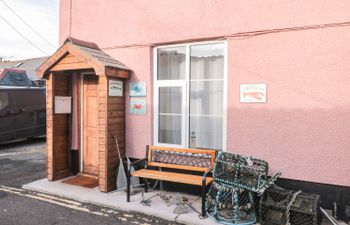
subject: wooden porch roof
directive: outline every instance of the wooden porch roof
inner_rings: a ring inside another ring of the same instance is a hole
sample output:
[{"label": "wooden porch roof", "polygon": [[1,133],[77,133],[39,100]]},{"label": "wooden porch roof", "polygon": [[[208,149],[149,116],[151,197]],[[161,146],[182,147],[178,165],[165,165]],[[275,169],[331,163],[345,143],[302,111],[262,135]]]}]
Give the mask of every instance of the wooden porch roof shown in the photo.
[{"label": "wooden porch roof", "polygon": [[84,41],[73,38],[67,38],[63,45],[51,56],[36,70],[37,76],[39,79],[46,78],[49,73],[53,71],[77,70],[84,69],[94,69],[96,75],[105,75],[123,78],[128,78],[130,69],[123,64],[117,60],[113,58],[101,50],[95,43],[89,42]]}]

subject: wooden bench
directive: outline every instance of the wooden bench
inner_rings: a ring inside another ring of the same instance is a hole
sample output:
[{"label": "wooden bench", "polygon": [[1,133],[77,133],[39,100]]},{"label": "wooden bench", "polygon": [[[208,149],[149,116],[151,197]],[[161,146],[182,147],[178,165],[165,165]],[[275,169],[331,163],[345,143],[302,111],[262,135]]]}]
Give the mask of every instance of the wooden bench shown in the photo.
[{"label": "wooden bench", "polygon": [[[130,179],[132,176],[146,179],[145,186],[145,190],[147,193],[147,179],[153,179],[157,180],[201,186],[202,194],[202,208],[201,212],[203,217],[206,215],[205,206],[206,187],[213,181],[213,177],[208,177],[208,175],[213,169],[216,156],[216,150],[183,149],[157,146],[146,146],[146,158],[133,162],[128,169],[127,178],[127,202],[130,202]],[[132,173],[130,173],[131,168],[136,165],[142,162],[146,162],[145,168],[136,171]],[[185,173],[187,171],[193,171],[198,172],[202,175],[196,175]],[[174,169],[177,172],[164,171],[160,170],[162,168]],[[148,167],[157,167],[159,170],[155,170]]]}]

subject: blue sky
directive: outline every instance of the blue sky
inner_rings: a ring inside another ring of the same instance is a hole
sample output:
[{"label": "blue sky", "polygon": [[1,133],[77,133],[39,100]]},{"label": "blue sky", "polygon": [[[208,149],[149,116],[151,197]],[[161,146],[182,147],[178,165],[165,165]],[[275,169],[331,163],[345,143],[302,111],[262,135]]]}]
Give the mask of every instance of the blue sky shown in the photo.
[{"label": "blue sky", "polygon": [[[6,59],[14,60],[44,56],[52,54],[58,46],[58,36],[59,14],[59,0],[0,0],[0,16],[4,17],[13,26],[32,42],[43,50],[46,53],[43,53],[34,47],[18,34],[0,17],[0,57],[6,57]],[[42,39],[16,17],[16,15],[7,8],[2,2],[4,2],[16,12],[20,17],[53,45],[55,47],[52,46]]]}]

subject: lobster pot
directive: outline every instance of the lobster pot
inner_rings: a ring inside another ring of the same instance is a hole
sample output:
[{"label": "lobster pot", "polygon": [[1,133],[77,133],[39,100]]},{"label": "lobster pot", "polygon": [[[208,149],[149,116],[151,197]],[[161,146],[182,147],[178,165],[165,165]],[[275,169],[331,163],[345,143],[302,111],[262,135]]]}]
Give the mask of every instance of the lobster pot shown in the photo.
[{"label": "lobster pot", "polygon": [[[276,225],[287,224],[288,220],[288,213],[289,215],[289,220],[291,225],[316,225],[321,223],[321,219],[319,211],[319,196],[314,194],[301,193],[297,196],[293,202],[293,195],[297,192],[282,189],[270,188],[264,194],[260,199],[259,208],[259,219],[261,224],[266,225]],[[288,205],[290,205],[290,210],[288,210]]]},{"label": "lobster pot", "polygon": [[244,188],[248,190],[255,191],[259,190],[263,184],[266,184],[267,175],[268,171],[268,163],[265,161],[251,157],[247,157],[230,153],[224,152],[220,152],[215,162],[213,174],[214,179],[218,182],[227,184],[235,187],[239,187]]},{"label": "lobster pot", "polygon": [[208,213],[210,217],[214,218],[217,222],[225,224],[232,224],[236,225],[241,224],[252,224],[256,223],[256,214],[254,204],[254,196],[253,192],[247,191],[243,189],[239,188],[235,188],[227,185],[214,182],[211,187],[207,194],[206,208]]}]

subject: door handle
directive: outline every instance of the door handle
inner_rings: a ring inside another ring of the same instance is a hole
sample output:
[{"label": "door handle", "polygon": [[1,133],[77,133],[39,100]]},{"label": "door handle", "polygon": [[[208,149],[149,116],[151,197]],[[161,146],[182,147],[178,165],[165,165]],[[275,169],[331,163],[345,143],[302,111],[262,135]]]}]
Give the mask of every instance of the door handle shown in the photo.
[{"label": "door handle", "polygon": [[20,114],[22,112],[26,112],[26,109],[22,108],[23,109],[19,109]]}]

